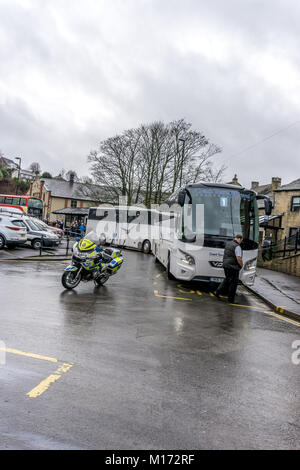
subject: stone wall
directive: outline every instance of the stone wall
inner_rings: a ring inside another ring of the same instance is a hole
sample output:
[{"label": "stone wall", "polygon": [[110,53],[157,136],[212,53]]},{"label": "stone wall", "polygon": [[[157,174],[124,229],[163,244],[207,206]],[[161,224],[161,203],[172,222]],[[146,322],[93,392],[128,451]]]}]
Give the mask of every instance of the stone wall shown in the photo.
[{"label": "stone wall", "polygon": [[300,277],[300,252],[291,256],[283,258],[279,258],[269,261],[263,261],[259,256],[258,262],[258,266],[261,267],[293,275]]}]

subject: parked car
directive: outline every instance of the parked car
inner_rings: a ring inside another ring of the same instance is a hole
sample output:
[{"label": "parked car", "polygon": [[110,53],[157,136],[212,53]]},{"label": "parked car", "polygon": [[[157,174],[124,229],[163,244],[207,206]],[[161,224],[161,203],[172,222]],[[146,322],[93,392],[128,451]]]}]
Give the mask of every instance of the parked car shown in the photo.
[{"label": "parked car", "polygon": [[52,231],[58,235],[61,241],[64,235],[64,231],[62,229],[52,226],[48,225],[44,222],[42,220],[38,219],[38,224],[43,228],[41,229]]},{"label": "parked car", "polygon": [[27,229],[27,240],[31,245],[35,249],[40,249],[41,246],[46,247],[54,247],[58,246],[60,242],[60,238],[54,232],[47,230],[43,230],[39,224],[39,219],[27,216],[23,216],[21,220]]},{"label": "parked car", "polygon": [[0,212],[0,249],[2,249],[6,246],[10,246],[23,245],[27,242],[27,231],[23,224],[22,218],[18,217],[18,215],[11,214],[4,212]]}]

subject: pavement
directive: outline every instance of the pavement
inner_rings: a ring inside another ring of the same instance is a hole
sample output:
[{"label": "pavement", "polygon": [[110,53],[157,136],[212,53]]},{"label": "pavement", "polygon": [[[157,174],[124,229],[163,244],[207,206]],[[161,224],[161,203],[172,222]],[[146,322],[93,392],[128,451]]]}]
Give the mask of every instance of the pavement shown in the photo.
[{"label": "pavement", "polygon": [[299,277],[263,268],[257,268],[257,275],[255,281],[254,286],[247,289],[256,294],[278,313],[288,316],[297,320],[300,320],[300,279]]},{"label": "pavement", "polygon": [[25,245],[6,248],[0,250],[0,260],[8,260],[12,261],[21,259],[30,261],[32,259],[37,259],[39,258],[56,260],[54,259],[66,259],[71,257],[71,248],[75,242],[73,238],[69,241],[69,245],[68,254],[67,253],[67,240],[63,239],[61,243],[58,247],[48,248],[43,248],[40,257],[40,250],[36,250],[32,248],[30,244],[26,243]]},{"label": "pavement", "polygon": [[63,290],[61,278],[66,262],[36,263],[22,261],[0,263],[0,340],[6,359],[0,357],[1,404],[0,449],[299,449],[300,423],[300,380],[298,356],[293,346],[300,338],[300,323],[278,315],[243,287],[239,287],[238,304],[231,305],[225,299],[217,300],[205,285],[171,281],[166,278],[165,270],[150,257],[141,253],[124,251],[125,262],[120,271],[102,287],[95,287],[92,282],[82,283],[72,291]]}]

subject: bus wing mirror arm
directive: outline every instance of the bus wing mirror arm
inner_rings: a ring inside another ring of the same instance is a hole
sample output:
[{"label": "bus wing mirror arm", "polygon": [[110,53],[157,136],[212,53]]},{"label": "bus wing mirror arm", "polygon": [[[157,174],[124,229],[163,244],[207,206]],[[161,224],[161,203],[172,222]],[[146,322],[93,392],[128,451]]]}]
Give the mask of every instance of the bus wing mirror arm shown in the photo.
[{"label": "bus wing mirror arm", "polygon": [[180,190],[178,195],[178,199],[177,201],[179,206],[182,207],[184,206],[185,196],[186,193],[185,190]]},{"label": "bus wing mirror arm", "polygon": [[263,195],[256,195],[256,199],[259,200],[263,199],[264,200],[265,212],[266,215],[271,215],[272,211],[272,203],[271,199],[267,196]]},{"label": "bus wing mirror arm", "polygon": [[186,189],[182,189],[184,190],[180,190],[178,194],[178,200],[177,198],[178,205],[182,207],[184,206],[185,199],[186,193],[189,196],[190,200],[191,203],[192,199],[190,192]]}]

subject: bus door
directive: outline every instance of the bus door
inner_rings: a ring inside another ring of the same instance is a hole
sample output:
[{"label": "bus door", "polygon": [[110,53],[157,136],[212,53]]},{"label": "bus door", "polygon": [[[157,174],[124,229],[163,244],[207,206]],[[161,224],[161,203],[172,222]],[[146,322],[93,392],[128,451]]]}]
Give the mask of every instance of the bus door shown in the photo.
[{"label": "bus door", "polygon": [[150,217],[150,211],[143,209],[136,208],[132,209],[128,208],[128,228],[127,232],[128,236],[128,246],[136,248],[141,249],[144,241],[148,239],[151,243],[151,235],[150,226],[151,222]]}]

